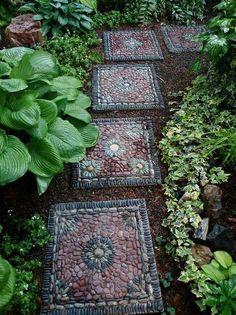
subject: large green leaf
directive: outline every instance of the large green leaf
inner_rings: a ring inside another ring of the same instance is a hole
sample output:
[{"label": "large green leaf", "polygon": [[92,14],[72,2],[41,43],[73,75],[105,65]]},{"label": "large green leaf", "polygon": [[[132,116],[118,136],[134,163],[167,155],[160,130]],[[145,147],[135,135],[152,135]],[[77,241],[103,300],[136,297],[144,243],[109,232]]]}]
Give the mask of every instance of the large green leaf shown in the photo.
[{"label": "large green leaf", "polygon": [[71,162],[75,163],[80,161],[84,158],[85,154],[85,147],[83,141],[83,139],[77,129],[69,122],[58,117],[55,122],[49,126],[49,132],[47,136],[57,149],[58,150],[63,161],[67,162]]},{"label": "large green leaf", "polygon": [[1,115],[0,120],[3,125],[10,128],[17,130],[22,130],[35,127],[37,126],[39,121],[40,115],[40,109],[37,103],[28,104],[26,103],[25,107],[20,107],[16,105],[15,108],[9,108],[5,106],[1,111]]},{"label": "large green leaf", "polygon": [[0,129],[0,155],[6,147],[8,143],[8,138],[6,132],[4,130]]},{"label": "large green leaf", "polygon": [[26,132],[33,137],[37,139],[43,139],[47,134],[48,130],[48,126],[46,121],[41,117],[40,116],[38,123],[38,125],[32,128],[28,129],[26,129]]},{"label": "large green leaf", "polygon": [[69,120],[76,128],[80,133],[83,139],[84,144],[86,148],[92,147],[96,145],[99,139],[100,132],[99,131],[98,127],[91,124],[87,124],[83,122],[76,119],[70,118]]},{"label": "large green leaf", "polygon": [[25,80],[29,80],[50,78],[57,76],[59,72],[59,69],[55,59],[50,53],[43,51],[35,51],[34,53],[29,55],[25,55],[21,60],[18,65],[13,68],[10,74],[11,79],[12,78],[20,78]]},{"label": "large green leaf", "polygon": [[3,151],[0,155],[0,187],[14,181],[23,176],[27,171],[30,160],[30,156],[25,146],[19,139],[14,136],[8,136],[7,143],[4,147]]},{"label": "large green leaf", "polygon": [[64,113],[72,117],[82,121],[86,123],[90,123],[92,120],[91,115],[84,109],[78,106],[79,105],[75,102],[68,102],[65,109]]},{"label": "large green leaf", "polygon": [[38,121],[40,116],[40,109],[38,105],[34,103],[35,97],[35,93],[31,91],[26,91],[19,94],[18,93],[10,95],[7,100],[4,107],[2,107],[0,120],[2,124],[10,128],[18,130],[23,130],[28,128],[32,128],[38,125]]},{"label": "large green leaf", "polygon": [[57,106],[55,102],[47,100],[42,99],[38,99],[37,101],[39,105],[41,113],[41,117],[49,124],[55,121],[56,118],[58,113]]},{"label": "large green leaf", "polygon": [[217,283],[220,281],[225,279],[225,277],[224,273],[219,270],[212,265],[208,264],[206,265],[204,265],[201,267],[205,273],[209,278]]},{"label": "large green leaf", "polygon": [[79,92],[79,94],[76,100],[75,99],[75,103],[79,106],[78,107],[84,108],[82,109],[86,109],[90,107],[91,105],[91,98],[85,94],[81,92]]},{"label": "large green leaf", "polygon": [[87,6],[95,11],[97,11],[97,0],[80,0],[80,4],[81,3]]},{"label": "large green leaf", "polygon": [[2,311],[4,307],[8,304],[12,297],[14,292],[15,286],[15,271],[8,261],[7,261],[0,256],[0,311]]},{"label": "large green leaf", "polygon": [[214,253],[214,257],[217,261],[223,268],[227,269],[232,265],[233,261],[233,260],[230,254],[225,251],[215,251]]},{"label": "large green leaf", "polygon": [[12,93],[17,92],[23,90],[25,90],[28,86],[25,82],[24,80],[20,79],[0,79],[0,88],[1,90],[6,91]]},{"label": "large green leaf", "polygon": [[69,76],[59,76],[61,77],[57,77],[52,80],[52,86],[56,88],[54,89],[61,91],[73,88],[75,88],[77,89],[82,87],[82,85],[81,81],[73,77]]},{"label": "large green leaf", "polygon": [[10,73],[11,69],[11,67],[5,62],[0,62],[0,76],[8,75]]},{"label": "large green leaf", "polygon": [[36,176],[37,184],[37,186],[38,194],[41,195],[46,191],[50,184],[54,176],[44,177],[40,176]]},{"label": "large green leaf", "polygon": [[18,63],[22,58],[25,54],[31,54],[35,51],[34,50],[29,48],[23,47],[15,47],[13,48],[5,49],[0,51],[0,59],[1,59],[12,65],[17,65]]},{"label": "large green leaf", "polygon": [[29,165],[29,170],[33,173],[39,176],[45,177],[49,177],[54,175],[63,171],[63,163],[58,151],[55,147],[51,142],[50,140],[45,138],[41,140],[37,140],[33,138],[32,138],[28,144],[27,147],[29,152],[31,156],[31,161]]},{"label": "large green leaf", "polygon": [[63,95],[64,96],[70,101],[77,99],[79,92],[79,90],[78,89],[82,87],[82,85],[81,81],[73,77],[67,76],[56,77],[52,82],[52,91],[56,91],[59,95]]}]

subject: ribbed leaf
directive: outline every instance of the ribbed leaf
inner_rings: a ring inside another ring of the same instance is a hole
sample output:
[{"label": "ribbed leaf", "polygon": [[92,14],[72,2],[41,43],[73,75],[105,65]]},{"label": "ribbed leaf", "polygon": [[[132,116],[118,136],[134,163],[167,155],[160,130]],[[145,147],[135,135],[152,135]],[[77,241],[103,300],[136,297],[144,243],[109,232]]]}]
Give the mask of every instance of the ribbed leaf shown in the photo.
[{"label": "ribbed leaf", "polygon": [[21,78],[25,80],[30,80],[44,78],[53,77],[57,76],[59,72],[57,64],[55,59],[50,53],[42,51],[35,51],[34,53],[29,55],[25,55],[21,60],[18,65],[13,68],[10,74],[11,79],[12,78]]},{"label": "ribbed leaf", "polygon": [[34,50],[29,48],[23,47],[15,47],[13,48],[5,49],[0,51],[0,59],[1,59],[12,65],[17,65],[18,63],[22,58],[25,54],[31,54],[35,51]]},{"label": "ribbed leaf", "polygon": [[75,101],[76,104],[80,107],[84,109],[86,109],[90,107],[91,105],[91,98],[85,94],[81,92],[80,92],[76,100]]},{"label": "ribbed leaf", "polygon": [[12,93],[16,92],[21,91],[27,88],[28,86],[25,82],[24,80],[20,79],[0,79],[0,88],[1,90],[6,91]]},{"label": "ribbed leaf", "polygon": [[86,123],[90,123],[92,119],[90,114],[84,109],[78,106],[78,104],[74,102],[68,102],[68,104],[66,106],[64,113],[72,117],[82,121]]},{"label": "ribbed leaf", "polygon": [[30,128],[32,128],[38,125],[39,120],[40,116],[40,110],[39,106],[35,103],[33,103],[29,106],[26,106],[16,111],[12,111],[12,110],[6,107],[3,108],[1,118],[0,120],[3,125],[10,128],[17,130],[22,130]]},{"label": "ribbed leaf", "polygon": [[97,11],[97,1],[95,0],[80,0],[81,3],[87,6],[95,11]]},{"label": "ribbed leaf", "polygon": [[92,147],[96,145],[99,139],[100,132],[99,131],[98,127],[95,126],[91,124],[87,124],[76,119],[70,118],[69,120],[76,128],[80,133],[83,139],[84,144],[86,148]]},{"label": "ribbed leaf", "polygon": [[15,284],[15,272],[13,268],[8,261],[7,261],[0,256],[0,310],[2,310],[4,306],[8,304],[12,297],[14,292]]},{"label": "ribbed leaf", "polygon": [[55,147],[50,141],[50,140],[45,138],[42,140],[37,140],[33,138],[32,138],[28,144],[27,147],[29,152],[31,156],[31,161],[29,165],[29,170],[33,173],[39,176],[46,177],[52,176],[56,174],[61,172],[63,169],[63,163],[58,151]]},{"label": "ribbed leaf", "polygon": [[230,267],[232,265],[233,261],[233,260],[230,254],[229,254],[225,251],[215,251],[214,253],[214,257],[221,266],[226,269]]},{"label": "ribbed leaf", "polygon": [[74,88],[81,88],[82,86],[82,85],[81,81],[73,77],[69,76],[59,76],[61,77],[54,78],[52,82],[52,86],[56,88],[55,89],[60,91],[69,89]]},{"label": "ribbed leaf", "polygon": [[0,154],[1,154],[8,144],[8,138],[4,130],[0,129]]},{"label": "ribbed leaf", "polygon": [[0,76],[7,75],[10,73],[11,69],[11,67],[5,62],[0,62]]},{"label": "ribbed leaf", "polygon": [[43,139],[47,134],[48,130],[48,126],[46,121],[41,117],[40,116],[37,126],[29,129],[26,129],[26,132],[33,137],[40,140],[41,139]]},{"label": "ribbed leaf", "polygon": [[63,161],[68,162],[79,162],[84,158],[85,154],[85,148],[82,137],[76,128],[69,122],[58,117],[55,122],[49,126],[49,132],[47,136],[57,149]]},{"label": "ribbed leaf", "polygon": [[217,283],[218,282],[225,279],[225,275],[219,270],[213,266],[209,264],[208,265],[204,265],[201,267],[205,273],[209,278]]},{"label": "ribbed leaf", "polygon": [[57,106],[55,102],[47,100],[42,99],[38,99],[37,101],[39,105],[41,113],[41,117],[49,124],[55,121],[56,118],[58,113]]},{"label": "ribbed leaf", "polygon": [[79,92],[78,89],[82,87],[82,85],[81,81],[73,77],[67,76],[56,77],[52,82],[52,90],[57,92],[59,94],[64,96],[69,100],[76,100],[78,96]]},{"label": "ribbed leaf", "polygon": [[46,191],[50,184],[54,176],[46,177],[36,176],[37,184],[37,186],[38,194],[41,195]]},{"label": "ribbed leaf", "polygon": [[30,160],[30,156],[25,146],[19,139],[14,136],[8,136],[8,142],[3,151],[0,155],[0,187],[14,181],[23,176],[27,171]]}]

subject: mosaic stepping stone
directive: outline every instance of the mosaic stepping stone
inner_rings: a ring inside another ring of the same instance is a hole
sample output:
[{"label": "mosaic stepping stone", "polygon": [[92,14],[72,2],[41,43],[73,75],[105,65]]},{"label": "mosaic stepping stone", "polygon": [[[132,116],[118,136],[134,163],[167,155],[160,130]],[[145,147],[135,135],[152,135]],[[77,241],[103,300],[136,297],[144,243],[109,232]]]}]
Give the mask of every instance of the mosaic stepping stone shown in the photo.
[{"label": "mosaic stepping stone", "polygon": [[162,26],[161,29],[164,39],[164,40],[169,51],[174,53],[183,52],[199,51],[200,50],[202,46],[201,42],[197,42],[193,40],[194,36],[198,35],[200,33],[205,31],[207,29],[203,26]]},{"label": "mosaic stepping stone", "polygon": [[158,164],[157,151],[152,126],[152,122],[150,118],[110,118],[106,119],[100,119],[94,120],[94,124],[98,126],[101,134],[99,143],[95,147],[88,150],[86,158],[79,164],[73,164],[72,186],[75,188],[95,188],[125,186],[158,185],[161,181],[160,170]]},{"label": "mosaic stepping stone", "polygon": [[104,42],[105,58],[108,60],[124,61],[127,60],[156,60],[163,59],[163,57],[160,46],[157,39],[156,35],[154,31],[146,30],[124,30],[118,31],[104,32],[103,35]]},{"label": "mosaic stepping stone", "polygon": [[130,200],[99,202],[58,204],[53,206],[49,214],[49,229],[54,238],[47,250],[45,262],[45,273],[43,291],[43,306],[41,310],[41,315],[69,315],[142,314],[162,311],[163,307],[161,294],[155,261],[145,200]]},{"label": "mosaic stepping stone", "polygon": [[125,64],[121,65],[106,65],[94,67],[93,72],[93,109],[97,111],[112,110],[143,109],[159,108],[164,107],[163,99],[160,90],[154,65],[132,65]]}]

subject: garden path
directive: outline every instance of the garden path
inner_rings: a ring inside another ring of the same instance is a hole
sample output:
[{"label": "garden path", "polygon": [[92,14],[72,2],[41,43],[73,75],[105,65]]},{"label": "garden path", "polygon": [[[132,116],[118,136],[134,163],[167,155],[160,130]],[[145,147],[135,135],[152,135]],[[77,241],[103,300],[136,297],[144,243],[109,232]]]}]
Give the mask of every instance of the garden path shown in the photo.
[{"label": "garden path", "polygon": [[[112,314],[145,314],[162,311],[163,307],[145,199],[134,199],[116,200],[126,198],[117,194],[112,201],[64,203],[56,204],[51,208],[49,216],[49,228],[54,237],[52,244],[48,247],[45,262],[45,272],[43,292],[43,306],[40,314],[77,314],[81,315]],[[94,67],[92,88],[93,110],[99,112],[125,110],[123,117],[98,118],[93,122],[99,127],[101,134],[99,144],[88,151],[87,157],[78,165],[73,166],[72,188],[88,189],[115,187],[160,185],[161,177],[152,119],[148,115],[148,109],[163,110],[164,103],[155,66],[150,62],[154,60],[163,60],[163,54],[154,30],[129,30],[105,32],[103,37],[106,60],[114,62],[121,61],[126,63],[101,65]],[[199,50],[199,45],[189,40],[200,28],[163,27],[162,32],[168,49],[173,52]],[[144,116],[132,117],[127,110],[144,110]],[[142,61],[142,63],[130,63],[133,62]]]}]

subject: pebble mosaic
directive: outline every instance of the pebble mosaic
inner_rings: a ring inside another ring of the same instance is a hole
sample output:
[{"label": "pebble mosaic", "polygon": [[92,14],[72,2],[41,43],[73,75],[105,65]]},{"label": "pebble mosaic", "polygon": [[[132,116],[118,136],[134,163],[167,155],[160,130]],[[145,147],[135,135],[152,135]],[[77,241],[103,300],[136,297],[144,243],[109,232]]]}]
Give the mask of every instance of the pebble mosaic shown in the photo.
[{"label": "pebble mosaic", "polygon": [[100,129],[100,139],[98,144],[94,147],[88,150],[86,157],[80,164],[73,164],[72,186],[75,188],[96,188],[122,186],[129,186],[156,185],[161,183],[160,169],[158,163],[157,150],[154,137],[151,118],[111,118],[94,120],[94,124]]},{"label": "pebble mosaic", "polygon": [[98,202],[57,204],[52,207],[49,214],[49,229],[54,238],[47,250],[45,264],[45,273],[43,289],[43,304],[40,315],[69,315],[146,314],[162,311],[163,307],[161,294],[155,261],[145,201],[140,199],[126,200]]},{"label": "pebble mosaic", "polygon": [[155,33],[154,31],[148,30],[124,30],[120,31],[109,31],[103,33],[104,44],[105,58],[108,60],[118,61],[133,60],[156,60],[163,59],[163,55]]},{"label": "pebble mosaic", "polygon": [[174,53],[183,52],[199,51],[200,50],[202,46],[201,42],[194,41],[193,38],[200,33],[206,30],[207,29],[203,26],[162,26],[161,29],[164,39],[164,40],[169,51]]},{"label": "pebble mosaic", "polygon": [[106,65],[94,67],[93,72],[93,109],[97,111],[111,110],[144,109],[160,108],[164,107],[163,99],[161,93],[154,65],[132,65],[125,64],[121,65]]}]

